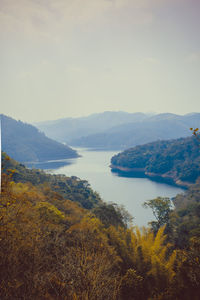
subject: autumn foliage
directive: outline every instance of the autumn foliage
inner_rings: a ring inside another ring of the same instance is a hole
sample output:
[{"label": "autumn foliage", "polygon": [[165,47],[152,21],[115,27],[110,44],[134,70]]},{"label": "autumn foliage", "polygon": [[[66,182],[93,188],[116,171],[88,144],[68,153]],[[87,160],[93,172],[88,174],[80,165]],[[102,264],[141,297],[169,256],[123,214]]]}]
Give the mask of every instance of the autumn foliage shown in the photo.
[{"label": "autumn foliage", "polygon": [[[91,209],[86,209],[77,202],[66,199],[65,195],[55,191],[46,183],[40,184],[13,182],[13,172],[11,171],[2,174],[2,181],[0,205],[0,299],[7,299],[86,300],[145,299],[188,299],[192,292],[193,299],[198,299],[200,272],[199,261],[199,244],[198,239],[192,238],[188,249],[175,249],[165,233],[165,225],[159,227],[156,233],[149,228],[140,229],[136,226],[131,226],[131,219],[124,209],[112,204],[106,204],[101,202]],[[185,295],[180,296],[183,289]]]}]

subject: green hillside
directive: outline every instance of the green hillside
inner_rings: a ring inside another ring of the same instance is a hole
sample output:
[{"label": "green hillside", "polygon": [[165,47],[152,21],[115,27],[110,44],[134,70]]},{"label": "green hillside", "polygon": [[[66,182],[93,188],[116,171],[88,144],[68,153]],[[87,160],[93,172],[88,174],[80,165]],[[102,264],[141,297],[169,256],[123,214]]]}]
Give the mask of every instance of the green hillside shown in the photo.
[{"label": "green hillside", "polygon": [[12,178],[15,182],[30,183],[35,186],[41,184],[45,184],[51,188],[54,191],[61,194],[63,198],[76,202],[80,203],[82,207],[87,208],[91,208],[98,204],[102,202],[99,195],[91,189],[90,185],[86,180],[82,180],[74,176],[70,177],[63,175],[54,175],[48,174],[41,170],[35,169],[28,169],[23,165],[12,159],[4,152],[2,154],[2,164],[3,172],[9,174],[9,170],[14,170]]},{"label": "green hillside", "polygon": [[165,141],[159,141],[132,148],[124,151],[112,157],[111,162],[111,168],[114,170],[118,170],[122,172],[133,172],[140,171],[144,173],[148,176],[155,177],[160,177],[173,180],[175,183],[180,184],[194,183],[200,175],[200,148],[199,141],[194,137],[190,137],[188,138],[183,138],[175,140]]},{"label": "green hillside", "polygon": [[2,150],[4,151],[13,158],[21,162],[34,162],[43,161],[64,159],[76,157],[78,156],[75,150],[69,147],[58,142],[48,138],[35,127],[29,124],[24,123],[13,119],[4,115],[1,115],[1,121],[2,143]]}]

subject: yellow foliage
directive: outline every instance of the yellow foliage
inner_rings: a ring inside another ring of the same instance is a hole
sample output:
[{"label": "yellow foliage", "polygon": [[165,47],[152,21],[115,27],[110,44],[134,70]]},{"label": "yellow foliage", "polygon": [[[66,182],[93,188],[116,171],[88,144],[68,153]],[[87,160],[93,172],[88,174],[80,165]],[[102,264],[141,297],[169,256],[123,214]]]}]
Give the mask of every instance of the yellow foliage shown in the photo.
[{"label": "yellow foliage", "polygon": [[68,231],[71,232],[75,231],[84,232],[96,233],[100,233],[101,229],[103,226],[99,219],[98,219],[93,215],[91,213],[87,213],[87,214],[83,216],[83,217],[80,221],[80,222],[71,226]]},{"label": "yellow foliage", "polygon": [[43,201],[45,200],[45,196],[44,195],[38,188],[34,186],[30,183],[20,183],[22,182],[17,183],[11,182],[12,191],[17,195],[20,195],[24,197],[25,198],[29,199],[29,201],[34,202]]},{"label": "yellow foliage", "polygon": [[35,209],[39,212],[40,216],[43,220],[49,221],[55,223],[60,223],[63,219],[64,221],[64,214],[60,211],[53,205],[49,204],[51,203],[43,202],[39,202],[35,207]]},{"label": "yellow foliage", "polygon": [[[164,227],[160,228],[155,237],[149,228],[140,229],[136,227],[127,229],[119,226],[106,226],[93,214],[49,189],[48,186],[35,187],[30,184],[16,183],[4,180],[0,203],[0,255],[1,271],[0,294],[8,295],[12,299],[16,294],[19,299],[24,289],[28,293],[24,299],[64,299],[75,300],[96,299],[105,300],[118,299],[120,284],[125,295],[128,288],[129,299],[139,299],[143,286],[153,284],[153,290],[159,291],[151,297],[158,300],[164,289],[174,280],[174,265],[177,255],[176,251],[170,251],[170,244],[166,244],[166,237],[164,233]],[[37,289],[38,295],[34,294]],[[198,256],[196,262],[198,263]]]},{"label": "yellow foliage", "polygon": [[[154,238],[154,234],[149,229],[143,228],[142,232],[136,227],[134,231],[132,231],[133,258],[134,263],[140,270],[141,262],[149,266],[148,275],[152,275],[158,279],[161,275],[165,277],[167,281],[171,281],[175,274],[173,270],[174,264],[176,257],[176,250],[169,254],[169,250],[171,245],[165,243],[166,235],[164,235],[164,231],[165,227],[163,225],[159,230],[156,236]],[[142,257],[142,262],[141,260]]]}]

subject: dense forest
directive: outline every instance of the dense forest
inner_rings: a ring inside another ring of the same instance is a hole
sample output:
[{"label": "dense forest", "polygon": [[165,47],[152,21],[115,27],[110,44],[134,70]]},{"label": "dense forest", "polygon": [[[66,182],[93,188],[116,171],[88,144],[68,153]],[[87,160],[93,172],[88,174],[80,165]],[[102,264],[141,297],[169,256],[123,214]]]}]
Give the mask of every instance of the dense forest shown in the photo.
[{"label": "dense forest", "polygon": [[70,177],[66,177],[65,175],[52,175],[48,174],[41,170],[35,169],[28,169],[23,165],[12,159],[4,152],[2,152],[2,164],[4,173],[9,173],[9,170],[13,170],[12,179],[15,182],[30,183],[34,186],[41,184],[48,185],[53,191],[57,192],[62,195],[66,199],[70,199],[68,200],[79,202],[83,208],[92,208],[97,204],[101,202],[100,196],[95,192],[91,188],[89,184],[86,180],[82,180],[74,176]]},{"label": "dense forest", "polygon": [[[2,158],[2,179],[0,213],[0,296],[1,300],[20,299],[95,300],[115,300],[144,300],[148,299],[179,300],[199,299],[200,285],[200,185],[198,181],[187,190],[185,194],[177,196],[174,201],[175,208],[171,208],[171,201],[167,198],[158,198],[147,201],[144,206],[152,209],[156,219],[150,223],[148,228],[140,229],[132,224],[132,219],[125,209],[113,203],[104,203],[96,193],[92,191],[88,183],[77,178],[57,175],[49,175],[38,170],[29,170],[3,153]],[[89,199],[90,205],[84,205]]]},{"label": "dense forest", "polygon": [[21,162],[32,162],[54,160],[64,159],[71,158],[79,156],[78,155],[75,150],[69,147],[58,142],[48,138],[35,127],[29,124],[18,121],[6,116],[1,114],[0,116],[1,118],[2,146],[2,150],[4,151],[13,158]]},{"label": "dense forest", "polygon": [[147,176],[160,177],[173,180],[177,184],[187,185],[195,182],[200,174],[200,151],[199,142],[195,136],[192,137],[182,138],[176,140],[164,141],[159,141],[135,147],[124,151],[112,157],[111,162],[111,168],[114,170],[118,170],[123,173],[124,172],[131,172],[134,174],[135,171],[140,171],[146,174]]}]

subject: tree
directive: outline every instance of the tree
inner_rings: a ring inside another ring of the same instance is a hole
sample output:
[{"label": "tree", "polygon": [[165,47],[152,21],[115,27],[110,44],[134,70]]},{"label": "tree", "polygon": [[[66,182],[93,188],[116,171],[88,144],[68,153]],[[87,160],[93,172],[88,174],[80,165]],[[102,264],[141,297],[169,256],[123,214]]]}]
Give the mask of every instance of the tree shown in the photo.
[{"label": "tree", "polygon": [[146,208],[151,208],[156,219],[156,221],[154,221],[150,222],[150,226],[151,225],[154,232],[156,233],[159,229],[162,226],[166,224],[167,225],[168,225],[170,212],[172,211],[172,207],[171,200],[167,197],[157,197],[157,198],[144,202],[143,206]]},{"label": "tree", "polygon": [[121,226],[121,227],[126,228],[130,226],[132,222],[133,218],[128,212],[123,205],[120,205],[120,206],[114,203],[102,203],[93,209],[93,213],[98,217],[105,226],[108,227],[111,225],[116,227]]},{"label": "tree", "polygon": [[199,128],[190,128],[190,130],[191,130],[193,135],[200,141],[200,135]]}]

